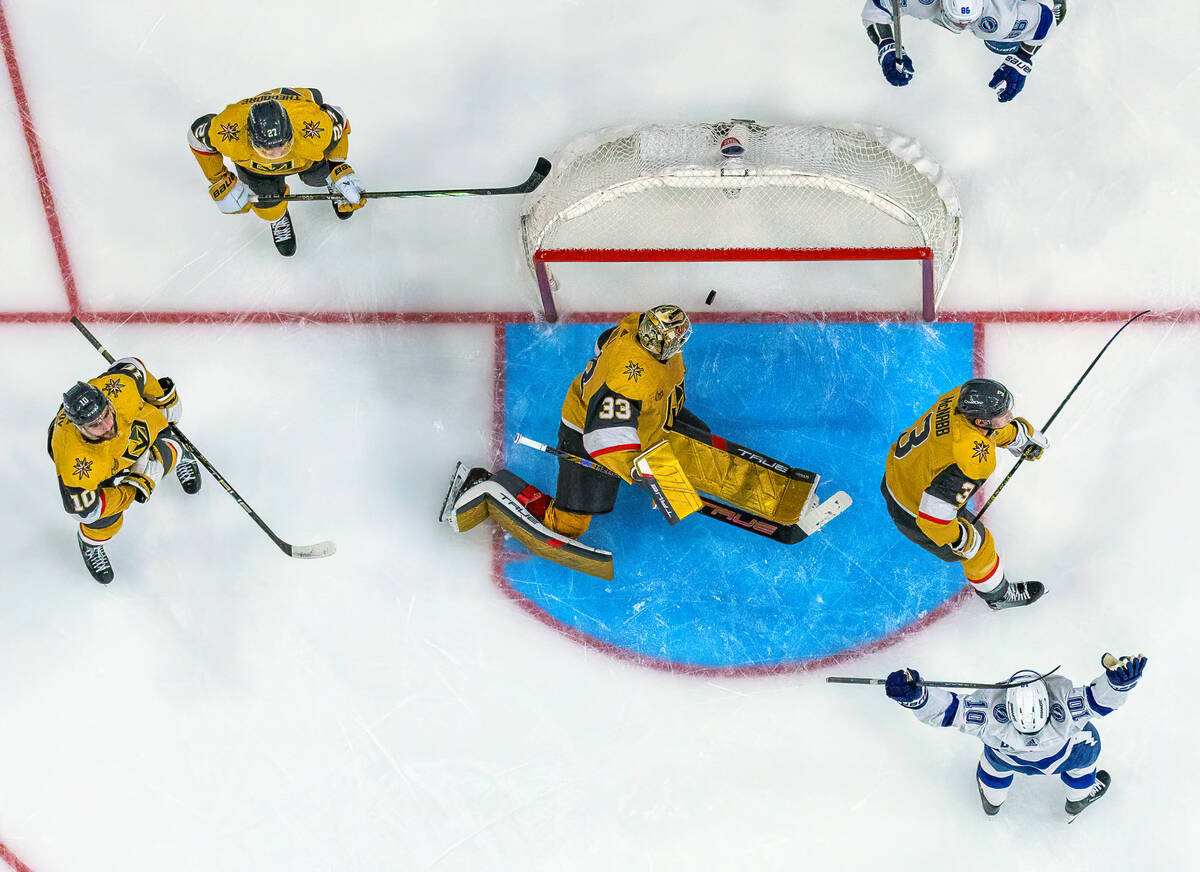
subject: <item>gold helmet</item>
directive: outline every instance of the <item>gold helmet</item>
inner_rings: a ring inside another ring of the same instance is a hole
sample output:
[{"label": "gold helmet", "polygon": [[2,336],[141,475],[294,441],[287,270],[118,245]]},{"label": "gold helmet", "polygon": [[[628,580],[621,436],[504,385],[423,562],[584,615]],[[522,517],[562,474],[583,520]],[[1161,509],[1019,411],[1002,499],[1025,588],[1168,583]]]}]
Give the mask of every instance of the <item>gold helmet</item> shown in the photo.
[{"label": "gold helmet", "polygon": [[641,315],[638,328],[638,341],[646,351],[664,363],[681,351],[691,332],[690,320],[685,312],[675,305],[660,305],[652,308]]}]

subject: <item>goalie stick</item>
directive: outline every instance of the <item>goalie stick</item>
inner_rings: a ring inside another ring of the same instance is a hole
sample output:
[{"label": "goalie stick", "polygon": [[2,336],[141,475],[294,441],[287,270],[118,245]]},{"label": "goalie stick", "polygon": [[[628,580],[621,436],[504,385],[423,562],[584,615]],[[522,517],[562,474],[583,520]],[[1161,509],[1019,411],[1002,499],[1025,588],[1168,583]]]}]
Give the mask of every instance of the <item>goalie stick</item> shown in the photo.
[{"label": "goalie stick", "polygon": [[[819,530],[851,504],[848,496],[843,492],[839,492],[813,509],[812,523],[804,525],[785,525],[726,504],[701,494],[702,506],[699,513],[712,519],[785,544],[796,544]],[[514,440],[515,444],[526,446],[594,470],[620,480],[620,476],[593,460],[577,456],[566,451],[517,434]]]},{"label": "goalie stick", "polygon": [[[1022,686],[1041,680],[1057,672],[1062,667],[1056,666],[1052,670],[1021,681],[992,683],[957,682],[921,680],[917,683],[922,686],[933,687],[968,689],[1003,689]],[[826,683],[881,685],[887,685],[887,679],[830,676],[826,678]]]},{"label": "goalie stick", "polygon": [[[335,553],[336,547],[332,541],[325,541],[310,545],[295,546],[281,539],[273,531],[237,492],[213,465],[175,425],[171,424],[167,429],[186,447],[211,475],[251,518],[288,557],[308,559],[324,558]],[[73,316],[70,321],[96,350],[111,364],[116,362],[114,358],[79,319]]]},{"label": "goalie stick", "polygon": [[[536,189],[551,171],[551,163],[545,157],[539,157],[531,174],[524,182],[510,187],[395,191],[364,191],[361,196],[368,199],[387,198],[436,197],[477,196],[491,196],[529,193]],[[289,194],[279,197],[252,198],[252,202],[260,202],[334,200],[344,200],[339,194],[326,193],[309,193]]]}]

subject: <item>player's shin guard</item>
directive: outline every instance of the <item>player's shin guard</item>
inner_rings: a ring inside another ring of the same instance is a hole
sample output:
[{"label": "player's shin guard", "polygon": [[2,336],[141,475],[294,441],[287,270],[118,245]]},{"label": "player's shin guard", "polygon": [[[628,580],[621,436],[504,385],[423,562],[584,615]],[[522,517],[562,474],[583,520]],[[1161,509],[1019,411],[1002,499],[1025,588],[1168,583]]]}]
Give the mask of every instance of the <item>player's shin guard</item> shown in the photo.
[{"label": "player's shin guard", "polygon": [[[609,580],[613,579],[613,558],[611,553],[587,546],[547,526],[542,519],[548,516],[552,507],[548,496],[507,470],[500,470],[489,478],[463,490],[453,504],[453,525],[460,531],[470,530],[488,517],[536,555],[584,573]],[[569,513],[556,513],[556,520],[565,521]]]},{"label": "player's shin guard", "polygon": [[991,765],[984,755],[977,766],[976,775],[977,786],[984,812],[990,816],[994,815],[998,812],[1006,797],[1013,780],[1013,774],[1001,772]]}]

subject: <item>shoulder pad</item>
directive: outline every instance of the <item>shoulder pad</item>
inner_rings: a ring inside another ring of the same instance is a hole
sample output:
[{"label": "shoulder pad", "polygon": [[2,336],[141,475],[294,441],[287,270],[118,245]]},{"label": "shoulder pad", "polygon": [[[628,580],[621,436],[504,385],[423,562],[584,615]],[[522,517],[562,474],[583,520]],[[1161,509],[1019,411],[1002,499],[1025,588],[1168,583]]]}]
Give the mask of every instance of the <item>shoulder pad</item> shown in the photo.
[{"label": "shoulder pad", "polygon": [[981,433],[974,429],[960,416],[956,414],[952,418],[952,451],[954,462],[966,477],[977,480],[986,479],[994,471],[996,461],[995,456],[996,446]]}]

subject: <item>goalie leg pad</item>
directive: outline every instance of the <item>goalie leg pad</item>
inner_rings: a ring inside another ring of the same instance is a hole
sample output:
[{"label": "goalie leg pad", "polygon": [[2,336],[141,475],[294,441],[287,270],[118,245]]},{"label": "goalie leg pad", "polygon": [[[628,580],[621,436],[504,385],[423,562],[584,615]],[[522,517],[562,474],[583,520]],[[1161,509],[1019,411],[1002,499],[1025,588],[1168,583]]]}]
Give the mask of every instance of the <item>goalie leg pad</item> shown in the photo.
[{"label": "goalie leg pad", "polygon": [[[489,517],[535,555],[583,573],[608,580],[613,579],[613,555],[609,552],[592,548],[549,528],[527,506],[538,504],[545,495],[508,470],[499,470],[491,478],[464,491],[457,499],[454,508],[457,530],[467,531]],[[548,515],[551,507],[547,505],[545,510]]]},{"label": "goalie leg pad", "polygon": [[790,526],[798,522],[819,480],[818,474],[792,467],[711,434],[677,428],[667,432],[668,440],[685,473],[697,490],[783,525]]},{"label": "goalie leg pad", "polygon": [[564,510],[551,503],[545,513],[544,522],[547,527],[571,539],[578,539],[588,529],[592,516]]},{"label": "goalie leg pad", "polygon": [[669,442],[664,440],[636,457],[634,461],[634,469],[645,486],[651,491],[655,504],[671,524],[675,523],[700,509],[703,503],[676,456]]}]

